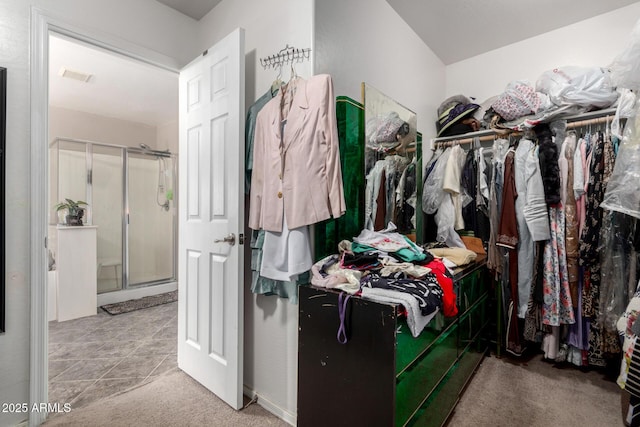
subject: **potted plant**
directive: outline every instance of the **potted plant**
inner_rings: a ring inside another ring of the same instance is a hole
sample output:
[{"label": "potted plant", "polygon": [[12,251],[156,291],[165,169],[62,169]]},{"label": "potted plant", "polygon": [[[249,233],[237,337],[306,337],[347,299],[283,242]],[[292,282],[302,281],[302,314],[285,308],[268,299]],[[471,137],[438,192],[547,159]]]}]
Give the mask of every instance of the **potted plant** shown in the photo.
[{"label": "potted plant", "polygon": [[81,206],[85,206],[89,205],[85,202],[80,200],[76,201],[66,198],[64,202],[61,202],[56,205],[55,208],[57,212],[64,210],[66,210],[66,225],[73,226],[82,226],[83,224],[84,208]]}]

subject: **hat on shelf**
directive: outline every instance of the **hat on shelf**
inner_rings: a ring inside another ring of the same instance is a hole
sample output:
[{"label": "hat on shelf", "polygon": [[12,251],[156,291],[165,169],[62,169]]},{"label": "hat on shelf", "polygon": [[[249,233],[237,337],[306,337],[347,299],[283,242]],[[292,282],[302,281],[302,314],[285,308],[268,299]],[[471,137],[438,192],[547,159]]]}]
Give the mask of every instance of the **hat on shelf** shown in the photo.
[{"label": "hat on shelf", "polygon": [[457,95],[446,99],[439,107],[437,111],[438,117],[436,124],[438,132],[437,137],[464,133],[474,130],[470,127],[461,123],[465,118],[472,117],[474,113],[479,107],[479,105],[471,102],[470,99],[462,95]]}]

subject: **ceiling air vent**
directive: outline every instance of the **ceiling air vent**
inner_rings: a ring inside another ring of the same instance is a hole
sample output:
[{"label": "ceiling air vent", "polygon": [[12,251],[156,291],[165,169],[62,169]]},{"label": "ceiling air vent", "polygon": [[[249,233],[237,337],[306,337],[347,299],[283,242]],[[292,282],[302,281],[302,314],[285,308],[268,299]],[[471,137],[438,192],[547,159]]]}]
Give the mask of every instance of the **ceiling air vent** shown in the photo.
[{"label": "ceiling air vent", "polygon": [[93,75],[81,72],[68,69],[69,68],[62,67],[58,73],[61,77],[68,78],[76,80],[83,82],[88,82],[92,76]]}]

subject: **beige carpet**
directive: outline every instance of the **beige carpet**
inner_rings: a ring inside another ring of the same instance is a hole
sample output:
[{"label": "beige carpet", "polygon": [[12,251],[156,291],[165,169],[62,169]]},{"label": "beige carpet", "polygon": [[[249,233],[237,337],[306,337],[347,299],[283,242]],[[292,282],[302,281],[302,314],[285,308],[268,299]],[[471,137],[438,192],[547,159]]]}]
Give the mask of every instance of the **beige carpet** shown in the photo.
[{"label": "beige carpet", "polygon": [[240,411],[235,411],[182,371],[174,371],[151,382],[114,396],[96,402],[65,414],[58,414],[51,417],[44,425],[53,426],[111,427],[116,426],[214,426],[219,427],[256,426],[274,426],[283,427],[289,425],[255,403]]},{"label": "beige carpet", "polygon": [[464,393],[449,422],[450,427],[466,426],[483,427],[513,427],[545,426],[568,427],[614,427],[623,426],[621,406],[621,391],[615,383],[597,371],[583,372],[571,366],[558,367],[554,364],[543,361],[541,355],[537,355],[524,362],[505,357],[498,359],[494,357],[485,358],[473,379]]},{"label": "beige carpet", "polygon": [[[526,361],[491,357],[485,359],[458,404],[447,426],[500,427],[536,427],[540,426],[573,427],[623,427],[620,400],[621,394],[617,385],[597,371],[584,372],[572,367],[559,368],[542,360],[538,355]],[[241,411],[235,411],[195,381],[181,371],[174,371],[146,384],[75,410],[68,414],[55,415],[44,425],[51,426],[203,426],[287,426],[288,424],[269,413],[259,405],[253,404]]]}]

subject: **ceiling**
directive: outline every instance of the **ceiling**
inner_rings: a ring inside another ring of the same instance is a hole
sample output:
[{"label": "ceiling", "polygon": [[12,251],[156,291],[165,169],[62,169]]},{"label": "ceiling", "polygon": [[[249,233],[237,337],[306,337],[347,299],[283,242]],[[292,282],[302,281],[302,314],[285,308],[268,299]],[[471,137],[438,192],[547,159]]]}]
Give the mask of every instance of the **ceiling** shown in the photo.
[{"label": "ceiling", "polygon": [[[386,0],[393,8],[446,65],[459,61],[556,29],[635,3],[637,0],[495,0],[488,1],[466,0],[413,1],[403,0]],[[198,21],[222,0],[156,0]]]},{"label": "ceiling", "polygon": [[[446,65],[634,3],[632,0],[492,0],[488,2],[468,0],[427,1],[386,0]],[[121,56],[52,35],[50,50],[50,105],[157,126],[177,119],[177,74]],[[156,0],[198,21],[221,0]],[[61,67],[92,74],[91,79],[86,83],[59,77],[58,73]]]},{"label": "ceiling", "polygon": [[157,0],[157,1],[170,7],[196,20],[199,20],[215,7],[221,0]]},{"label": "ceiling", "polygon": [[498,0],[484,1],[470,0],[424,1],[386,0],[437,56],[447,65],[547,32],[635,3],[638,0]]},{"label": "ceiling", "polygon": [[[49,68],[49,105],[155,126],[178,119],[178,74],[94,47],[90,47],[67,39],[52,35],[50,39]],[[59,72],[62,67],[78,72],[92,74],[91,78],[86,82],[60,77]]]}]

